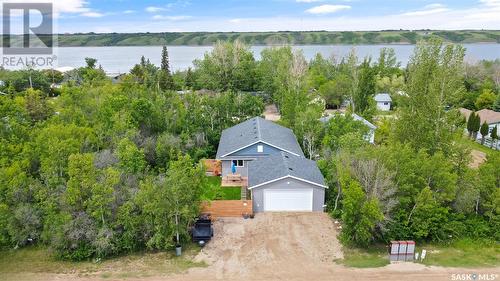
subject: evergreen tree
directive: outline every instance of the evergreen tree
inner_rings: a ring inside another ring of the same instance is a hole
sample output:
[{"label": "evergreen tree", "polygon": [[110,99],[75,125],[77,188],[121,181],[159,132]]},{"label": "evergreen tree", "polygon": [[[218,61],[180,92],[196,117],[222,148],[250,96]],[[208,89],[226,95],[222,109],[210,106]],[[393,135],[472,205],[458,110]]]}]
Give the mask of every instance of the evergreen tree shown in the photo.
[{"label": "evergreen tree", "polygon": [[474,112],[471,112],[467,121],[467,130],[470,138],[472,137],[474,124],[475,114]]},{"label": "evergreen tree", "polygon": [[481,144],[484,144],[485,138],[488,134],[489,128],[488,124],[485,122],[481,125],[480,129],[481,137]]},{"label": "evergreen tree", "polygon": [[491,146],[492,148],[495,147],[496,149],[496,143],[498,139],[498,137],[497,126],[495,126],[492,130],[490,134],[491,140],[492,138],[491,142]]},{"label": "evergreen tree", "polygon": [[194,87],[194,82],[195,82],[193,73],[191,69],[191,67],[189,67],[186,73],[185,82],[185,87],[190,89]]},{"label": "evergreen tree", "polygon": [[170,90],[174,88],[172,75],[171,74],[169,64],[169,60],[168,51],[166,46],[163,46],[162,51],[161,57],[161,61],[159,85],[160,89],[165,90]]},{"label": "evergreen tree", "polygon": [[480,129],[481,125],[481,121],[479,115],[475,114],[473,122],[473,136],[474,140],[477,139],[477,135]]}]

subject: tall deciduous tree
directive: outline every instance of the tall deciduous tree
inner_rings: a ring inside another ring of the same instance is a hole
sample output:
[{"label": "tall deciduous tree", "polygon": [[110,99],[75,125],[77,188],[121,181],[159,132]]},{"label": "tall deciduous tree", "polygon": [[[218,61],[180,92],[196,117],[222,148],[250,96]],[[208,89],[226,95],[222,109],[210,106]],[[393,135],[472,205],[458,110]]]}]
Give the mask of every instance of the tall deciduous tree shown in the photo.
[{"label": "tall deciduous tree", "polygon": [[252,53],[248,46],[237,40],[233,43],[229,42],[216,42],[211,52],[205,54],[203,60],[196,60],[194,63],[196,67],[198,82],[205,87],[212,90],[219,90],[224,91],[228,90],[253,91],[255,84],[255,79],[256,75],[255,70],[256,64]]},{"label": "tall deciduous tree", "polygon": [[373,98],[375,94],[376,86],[376,79],[375,81],[376,70],[371,65],[371,58],[365,58],[363,62],[359,68],[359,87],[358,87],[353,100],[356,106],[353,108],[354,112],[361,115],[367,119],[371,119],[372,116],[375,110],[375,104]]},{"label": "tall deciduous tree", "polygon": [[400,141],[409,143],[416,150],[423,149],[431,153],[439,151],[449,152],[455,135],[459,128],[454,121],[455,115],[453,111],[446,111],[446,107],[454,100],[457,95],[464,91],[463,84],[463,68],[464,48],[458,45],[443,45],[442,41],[435,39],[418,43],[408,66],[408,78],[406,90],[408,97],[404,100],[400,116],[396,125],[396,138]]}]

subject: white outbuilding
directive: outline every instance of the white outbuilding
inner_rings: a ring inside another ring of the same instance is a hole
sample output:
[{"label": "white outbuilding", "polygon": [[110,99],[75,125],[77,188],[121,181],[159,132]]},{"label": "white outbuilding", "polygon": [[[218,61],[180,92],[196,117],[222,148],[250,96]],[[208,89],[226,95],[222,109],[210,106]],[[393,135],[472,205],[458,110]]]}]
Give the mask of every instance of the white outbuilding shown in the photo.
[{"label": "white outbuilding", "polygon": [[381,111],[389,111],[391,110],[391,106],[392,100],[389,94],[385,93],[380,93],[376,95],[375,94],[374,100],[376,101],[377,109]]}]

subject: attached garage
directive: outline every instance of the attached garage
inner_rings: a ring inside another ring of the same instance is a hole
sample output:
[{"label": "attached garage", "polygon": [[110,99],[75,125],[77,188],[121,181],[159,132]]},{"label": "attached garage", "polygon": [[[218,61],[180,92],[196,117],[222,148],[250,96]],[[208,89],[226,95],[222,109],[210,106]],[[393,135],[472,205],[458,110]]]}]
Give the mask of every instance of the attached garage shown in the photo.
[{"label": "attached garage", "polygon": [[313,189],[311,188],[309,189],[264,189],[263,193],[264,199],[264,211],[313,211]]},{"label": "attached garage", "polygon": [[302,212],[323,211],[324,207],[325,187],[324,179],[314,161],[291,155],[282,152],[281,155],[255,160],[250,162],[248,171],[249,189],[252,195],[253,208],[254,212]]}]

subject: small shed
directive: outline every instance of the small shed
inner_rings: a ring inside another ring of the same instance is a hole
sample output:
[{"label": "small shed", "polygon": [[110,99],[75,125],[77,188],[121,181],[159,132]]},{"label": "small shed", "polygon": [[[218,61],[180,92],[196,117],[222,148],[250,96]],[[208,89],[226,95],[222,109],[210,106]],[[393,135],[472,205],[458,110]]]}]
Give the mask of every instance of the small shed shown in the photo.
[{"label": "small shed", "polygon": [[391,109],[392,99],[388,93],[380,93],[376,95],[375,95],[374,99],[376,102],[377,109],[381,111],[390,111]]}]

